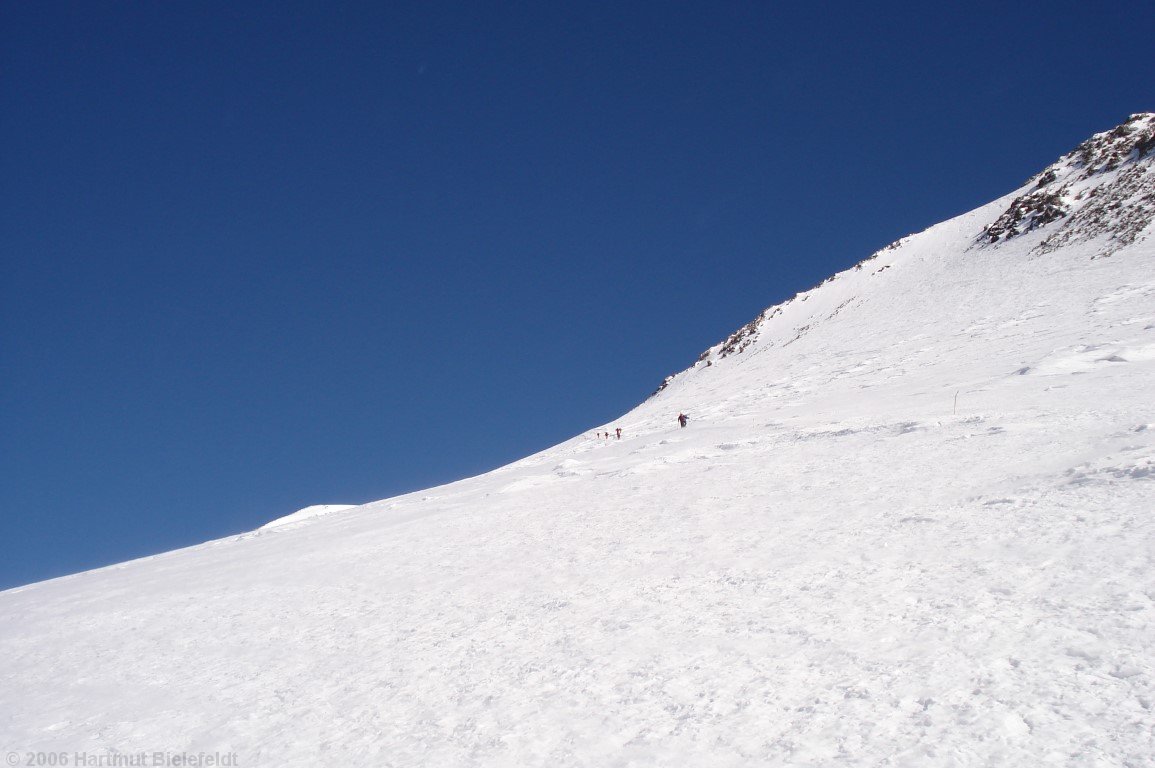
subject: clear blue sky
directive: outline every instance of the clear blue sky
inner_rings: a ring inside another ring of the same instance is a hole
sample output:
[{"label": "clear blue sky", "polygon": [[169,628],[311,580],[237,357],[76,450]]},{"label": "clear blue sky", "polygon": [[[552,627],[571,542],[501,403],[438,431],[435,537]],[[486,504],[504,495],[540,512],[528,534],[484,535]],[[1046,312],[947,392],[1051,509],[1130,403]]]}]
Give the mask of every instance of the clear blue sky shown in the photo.
[{"label": "clear blue sky", "polygon": [[613,419],[757,312],[860,260],[892,240],[1004,194],[1093,132],[1155,107],[1152,2],[951,3],[609,2],[22,2],[3,0],[0,20],[0,589],[245,531],[308,504],[366,502],[485,471]]}]

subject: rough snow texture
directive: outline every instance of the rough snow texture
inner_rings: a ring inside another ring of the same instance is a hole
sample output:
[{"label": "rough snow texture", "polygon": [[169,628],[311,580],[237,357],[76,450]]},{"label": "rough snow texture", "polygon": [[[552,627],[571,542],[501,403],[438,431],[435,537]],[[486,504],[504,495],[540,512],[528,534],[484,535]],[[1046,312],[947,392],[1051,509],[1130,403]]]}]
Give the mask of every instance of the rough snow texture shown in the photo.
[{"label": "rough snow texture", "polygon": [[606,428],[623,427],[621,441],[584,435],[489,474],[421,492],[0,594],[0,745],[13,751],[236,751],[240,766],[1149,766],[1155,763],[1155,250],[1142,231],[1101,259],[1103,239],[1073,237],[1041,257],[1034,249],[1056,222],[988,247],[970,248],[1027,188],[912,237],[764,316],[726,356],[721,344],[653,397]]}]

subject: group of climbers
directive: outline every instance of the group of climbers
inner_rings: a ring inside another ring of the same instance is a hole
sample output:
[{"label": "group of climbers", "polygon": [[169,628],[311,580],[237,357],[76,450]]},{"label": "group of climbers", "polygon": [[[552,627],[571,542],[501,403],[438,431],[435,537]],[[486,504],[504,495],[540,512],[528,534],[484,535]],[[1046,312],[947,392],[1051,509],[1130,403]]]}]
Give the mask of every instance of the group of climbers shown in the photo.
[{"label": "group of climbers", "polygon": [[[619,441],[622,435],[622,429],[619,427],[615,429],[614,433],[609,432],[609,431],[597,433],[597,438],[608,441],[611,437],[615,437]],[[681,428],[685,428],[689,420],[688,416],[681,412],[677,415],[677,420]]]}]

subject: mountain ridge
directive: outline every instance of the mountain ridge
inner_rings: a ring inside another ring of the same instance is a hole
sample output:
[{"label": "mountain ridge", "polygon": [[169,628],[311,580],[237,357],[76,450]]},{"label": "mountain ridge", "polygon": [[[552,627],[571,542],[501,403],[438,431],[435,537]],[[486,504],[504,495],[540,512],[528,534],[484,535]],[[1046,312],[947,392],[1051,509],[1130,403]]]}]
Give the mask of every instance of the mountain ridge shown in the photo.
[{"label": "mountain ridge", "polygon": [[1150,508],[1155,452],[1149,385],[1155,375],[1155,248],[1144,230],[1105,258],[1102,237],[1068,239],[1046,254],[1033,252],[1060,220],[979,248],[982,232],[1029,188],[1024,188],[906,238],[769,313],[723,356],[725,341],[616,421],[483,475],[370,504],[313,514],[227,539],[1,593],[0,742],[20,751],[106,754],[154,751],[237,754],[239,765],[702,765],[1144,765],[1155,752],[1155,525]]},{"label": "mountain ridge", "polygon": [[1137,113],[1114,129],[1096,134],[1031,179],[1031,190],[1016,198],[1008,209],[994,222],[985,228],[980,240],[990,244],[997,244],[1065,219],[1057,232],[1051,232],[1032,249],[1031,254],[1044,255],[1065,244],[1106,237],[1107,241],[1093,258],[1106,257],[1138,239],[1155,214],[1155,176],[1150,173],[1151,161],[1155,156],[1155,113]]},{"label": "mountain ridge", "polygon": [[[1155,113],[1135,113],[1119,126],[1093,135],[1033,176],[1018,189],[963,216],[1008,207],[992,221],[984,225],[975,239],[975,246],[996,246],[1010,239],[1043,229],[1055,222],[1062,222],[1057,233],[1047,229],[1044,238],[1031,249],[1031,256],[1043,255],[1065,245],[1107,236],[1108,240],[1092,258],[1103,258],[1140,239],[1155,216],[1155,119]],[[704,351],[689,370],[711,366],[717,361],[746,351],[755,342],[767,322],[782,315],[796,301],[805,301],[818,290],[840,278],[865,270],[872,276],[891,268],[891,264],[880,262],[922,232],[902,236],[850,268],[830,276],[817,285],[765,310],[725,339]],[[670,374],[649,397],[662,392],[678,374]],[[806,333],[810,325],[796,326],[796,333]],[[870,266],[874,261],[882,264],[875,269]]]}]

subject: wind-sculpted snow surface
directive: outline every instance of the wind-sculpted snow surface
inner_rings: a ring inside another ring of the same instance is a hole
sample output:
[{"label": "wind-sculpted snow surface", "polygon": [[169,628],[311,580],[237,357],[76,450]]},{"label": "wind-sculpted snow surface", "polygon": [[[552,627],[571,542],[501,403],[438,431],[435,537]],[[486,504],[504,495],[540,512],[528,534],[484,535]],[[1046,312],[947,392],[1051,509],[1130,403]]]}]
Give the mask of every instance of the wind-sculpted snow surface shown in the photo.
[{"label": "wind-sculpted snow surface", "polygon": [[969,249],[1021,191],[910,238],[762,318],[740,353],[713,351],[611,427],[623,428],[621,441],[584,435],[491,473],[454,484],[0,594],[0,747],[18,754],[235,753],[239,766],[1155,766],[1155,421],[1155,248],[1141,237],[1101,260],[1096,242],[1073,243],[1036,258],[1030,237]]}]

